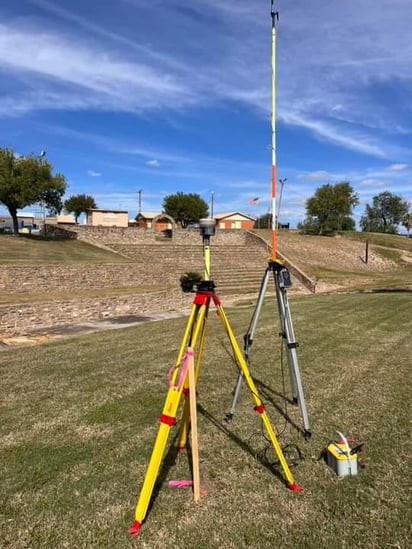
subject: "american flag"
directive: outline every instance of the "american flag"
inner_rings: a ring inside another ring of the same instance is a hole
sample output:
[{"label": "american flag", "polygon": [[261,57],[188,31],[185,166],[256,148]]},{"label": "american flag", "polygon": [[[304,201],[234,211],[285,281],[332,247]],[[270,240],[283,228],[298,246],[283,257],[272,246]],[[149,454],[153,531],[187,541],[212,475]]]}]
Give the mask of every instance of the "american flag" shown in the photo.
[{"label": "american flag", "polygon": [[255,197],[248,200],[249,204],[258,204],[260,199],[260,197]]}]

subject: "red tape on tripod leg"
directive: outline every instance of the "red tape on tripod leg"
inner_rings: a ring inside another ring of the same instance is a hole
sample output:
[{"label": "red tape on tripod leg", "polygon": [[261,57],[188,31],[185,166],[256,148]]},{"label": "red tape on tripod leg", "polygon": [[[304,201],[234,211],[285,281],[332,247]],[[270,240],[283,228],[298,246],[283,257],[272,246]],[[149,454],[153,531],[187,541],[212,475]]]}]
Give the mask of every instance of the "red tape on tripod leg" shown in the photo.
[{"label": "red tape on tripod leg", "polygon": [[303,486],[295,483],[291,483],[287,485],[290,490],[294,492],[298,492],[303,491]]},{"label": "red tape on tripod leg", "polygon": [[132,527],[128,529],[128,533],[132,535],[132,536],[136,536],[140,530],[141,524],[139,521],[135,520],[133,523]]},{"label": "red tape on tripod leg", "polygon": [[259,414],[263,414],[264,410],[264,407],[263,402],[262,404],[258,405],[257,404],[254,408],[255,412],[256,410]]},{"label": "red tape on tripod leg", "polygon": [[166,424],[170,426],[174,426],[176,423],[176,418],[174,417],[163,414],[161,414],[160,418],[160,422]]}]

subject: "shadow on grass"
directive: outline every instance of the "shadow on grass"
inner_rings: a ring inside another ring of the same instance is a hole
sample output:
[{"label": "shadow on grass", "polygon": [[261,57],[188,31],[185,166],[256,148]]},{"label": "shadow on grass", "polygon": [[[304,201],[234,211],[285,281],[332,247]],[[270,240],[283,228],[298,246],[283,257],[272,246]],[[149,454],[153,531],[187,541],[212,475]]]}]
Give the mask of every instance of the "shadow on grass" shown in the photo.
[{"label": "shadow on grass", "polygon": [[285,420],[289,424],[298,432],[304,435],[304,430],[298,425],[294,421],[290,416],[287,411],[287,406],[283,408],[275,401],[272,395],[280,398],[284,400],[286,404],[289,404],[296,407],[296,403],[290,399],[284,394],[274,390],[259,379],[254,379],[255,384],[259,390],[261,398],[271,403],[271,404],[276,410]]},{"label": "shadow on grass", "polygon": [[[260,464],[273,474],[287,487],[287,482],[279,468],[280,462],[270,462],[267,457],[267,450],[273,447],[266,437],[262,434],[262,440],[266,441],[266,446],[262,451],[258,451],[251,446],[248,441],[244,440],[231,431],[225,424],[220,421],[198,403],[197,408],[199,413],[245,452],[251,456]],[[170,443],[169,448],[163,459],[154,485],[153,490],[144,520],[146,521],[167,478],[170,470],[176,463],[179,452],[176,444],[179,436],[179,430],[177,430]],[[272,398],[267,395],[268,390],[279,396],[285,396],[274,391],[257,379],[255,383],[266,390],[265,398],[270,401],[283,417],[296,429],[300,432],[303,432],[282,409],[276,404]],[[189,467],[192,474],[190,435],[187,441],[186,451],[189,463]]]},{"label": "shadow on grass", "polygon": [[178,449],[176,445],[179,433],[179,431],[177,431],[169,445],[169,448],[163,459],[158,475],[156,479],[146,515],[144,520],[146,520],[148,515],[153,507],[156,500],[159,494],[161,489],[167,478],[170,468],[175,465],[178,454]]},{"label": "shadow on grass", "polygon": [[278,478],[283,484],[287,485],[286,480],[280,472],[277,467],[274,467],[273,463],[269,463],[263,456],[261,452],[258,453],[249,443],[243,440],[230,430],[226,425],[222,423],[205,409],[202,405],[198,404],[197,408],[200,414],[204,417],[231,440],[237,444],[242,450],[252,456],[255,460],[266,468]]}]

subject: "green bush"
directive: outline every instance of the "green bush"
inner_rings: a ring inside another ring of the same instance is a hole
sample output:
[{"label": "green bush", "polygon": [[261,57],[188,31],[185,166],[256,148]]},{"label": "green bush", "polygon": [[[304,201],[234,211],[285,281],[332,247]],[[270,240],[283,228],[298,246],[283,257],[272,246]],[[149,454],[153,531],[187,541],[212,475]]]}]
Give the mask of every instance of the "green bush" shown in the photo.
[{"label": "green bush", "polygon": [[194,287],[202,280],[202,275],[197,272],[185,272],[180,278],[180,282],[181,288],[183,292],[189,292],[194,291]]}]

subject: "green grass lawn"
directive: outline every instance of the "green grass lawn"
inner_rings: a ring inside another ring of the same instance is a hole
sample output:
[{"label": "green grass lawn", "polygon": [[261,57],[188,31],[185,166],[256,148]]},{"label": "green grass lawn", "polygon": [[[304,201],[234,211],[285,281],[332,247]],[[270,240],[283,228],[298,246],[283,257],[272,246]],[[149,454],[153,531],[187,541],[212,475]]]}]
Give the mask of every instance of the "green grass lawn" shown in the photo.
[{"label": "green grass lawn", "polygon": [[411,252],[412,250],[412,239],[404,236],[387,234],[379,233],[375,233],[351,231],[341,232],[342,236],[351,239],[363,241],[367,241],[371,244],[384,247],[388,247]]},{"label": "green grass lawn", "polygon": [[[300,235],[299,231],[279,231],[278,238],[279,250],[282,251],[282,242],[288,242],[290,247],[286,255],[290,259],[300,268],[318,282],[323,282],[340,285],[347,290],[364,290],[384,288],[412,289],[412,264],[409,258],[412,251],[412,239],[397,235],[358,232],[350,231],[341,233],[341,237],[356,244],[368,240],[370,245],[369,253],[390,261],[394,264],[391,269],[380,270],[376,268],[371,270],[365,270],[359,254],[359,246],[354,246],[353,255],[359,261],[348,266],[341,260],[336,263],[330,248],[330,243],[334,242],[339,248],[339,239],[335,240],[329,236],[316,236]],[[270,243],[271,231],[265,229],[253,231]],[[312,243],[314,252],[312,256],[305,255],[305,247]],[[362,258],[364,258],[364,250],[362,250]]]},{"label": "green grass lawn", "polygon": [[42,238],[41,236],[30,236],[22,235],[18,237],[11,235],[0,235],[0,264],[49,264],[58,263],[62,264],[79,263],[98,263],[131,262],[131,260],[122,256],[81,241],[75,240],[53,239]]},{"label": "green grass lawn", "polygon": [[[222,420],[229,408],[236,371],[228,352],[228,342],[217,316],[211,311],[198,391],[198,422],[202,486],[209,492],[195,505],[190,489],[180,490],[168,487],[167,480],[191,478],[187,455],[168,452],[147,518],[136,540],[127,534],[154,441],[167,388],[167,372],[174,361],[186,320],[178,319],[69,339],[49,344],[0,352],[0,468],[3,477],[0,486],[0,546],[6,548],[194,548],[408,548],[411,522],[408,485],[408,462],[410,426],[409,393],[412,319],[412,294],[355,294],[291,299],[295,333],[300,344],[298,354],[313,433],[311,442],[305,442],[296,428],[301,423],[297,409],[282,398],[281,356],[276,308],[268,297],[264,305],[253,344],[251,369],[282,446],[297,445],[305,458],[292,468],[296,481],[305,487],[300,494],[289,492],[273,470],[274,456],[262,436],[260,420],[247,389],[243,388],[235,417],[229,428]],[[365,467],[358,476],[339,480],[318,455],[337,429],[364,443]],[[251,307],[226,310],[239,342],[249,323]],[[177,434],[173,427],[169,443]]]}]

